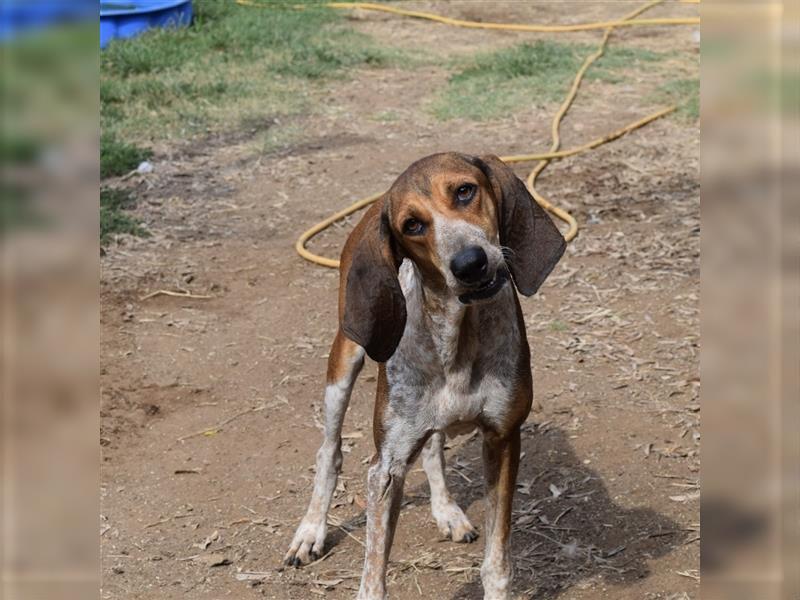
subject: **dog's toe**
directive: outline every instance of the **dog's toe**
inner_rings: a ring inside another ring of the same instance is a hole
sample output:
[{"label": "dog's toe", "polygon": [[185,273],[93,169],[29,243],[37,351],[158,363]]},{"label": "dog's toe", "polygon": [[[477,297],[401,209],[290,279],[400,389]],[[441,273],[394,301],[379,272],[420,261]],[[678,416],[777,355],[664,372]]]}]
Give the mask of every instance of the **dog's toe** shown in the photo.
[{"label": "dog's toe", "polygon": [[291,548],[285,557],[283,562],[287,566],[298,568],[302,566],[304,562],[309,562],[307,552],[301,545],[299,548]]},{"label": "dog's toe", "polygon": [[463,537],[459,540],[454,540],[462,543],[471,543],[477,540],[479,536],[476,530],[471,530],[464,533]]},{"label": "dog's toe", "polygon": [[294,562],[296,558],[297,548],[291,547],[287,552],[283,560],[283,565],[288,566],[294,566]]},{"label": "dog's toe", "polygon": [[292,566],[297,568],[315,561],[322,555],[322,547],[324,546],[325,532],[324,522],[321,523],[316,520],[309,520],[306,518],[301,523],[296,532],[283,562],[288,566]]},{"label": "dog's toe", "polygon": [[457,530],[451,530],[451,539],[457,543],[471,543],[478,539],[478,532],[467,523],[468,527],[461,527]]},{"label": "dog's toe", "polygon": [[433,506],[433,514],[439,528],[442,533],[457,543],[470,543],[476,540],[478,536],[477,532],[461,509],[453,501],[445,505]]}]

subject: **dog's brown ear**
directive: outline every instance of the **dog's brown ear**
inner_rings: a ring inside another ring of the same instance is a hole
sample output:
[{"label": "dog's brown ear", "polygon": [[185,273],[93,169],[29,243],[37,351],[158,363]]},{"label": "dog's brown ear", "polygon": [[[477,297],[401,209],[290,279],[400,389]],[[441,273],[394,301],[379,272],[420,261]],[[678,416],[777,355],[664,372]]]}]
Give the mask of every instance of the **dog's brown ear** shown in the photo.
[{"label": "dog's brown ear", "polygon": [[547,213],[533,198],[522,181],[514,174],[513,170],[496,156],[488,155],[477,160],[478,165],[490,181],[499,205],[498,215],[501,245],[511,250],[507,262],[517,288],[523,294],[527,296],[534,295],[560,259],[566,247],[565,240]]},{"label": "dog's brown ear", "polygon": [[340,326],[346,336],[363,347],[371,358],[377,362],[385,362],[394,354],[404,331],[406,322],[406,310],[405,299],[398,280],[399,260],[396,255],[384,201],[380,200],[365,216],[350,236],[343,252],[340,298]]}]

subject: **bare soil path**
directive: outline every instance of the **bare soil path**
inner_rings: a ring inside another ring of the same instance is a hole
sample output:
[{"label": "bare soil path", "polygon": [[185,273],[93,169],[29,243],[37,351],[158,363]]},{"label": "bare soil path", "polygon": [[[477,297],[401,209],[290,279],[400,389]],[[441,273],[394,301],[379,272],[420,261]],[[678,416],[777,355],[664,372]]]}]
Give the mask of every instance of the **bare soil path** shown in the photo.
[{"label": "bare soil path", "polygon": [[[303,138],[292,146],[266,154],[255,152],[254,131],[157,149],[155,173],[130,181],[142,198],[137,212],[155,235],[111,247],[102,264],[102,535],[104,598],[353,598],[362,562],[365,463],[372,453],[371,414],[376,368],[368,364],[357,385],[345,426],[345,466],[332,511],[327,558],[304,570],[280,569],[280,561],[308,501],[319,432],[326,354],[335,329],[337,273],[302,262],[291,246],[304,228],[356,198],[384,189],[414,159],[441,150],[503,154],[547,148],[552,104],[536,104],[516,114],[486,122],[436,121],[425,105],[447,80],[447,69],[433,65],[415,69],[360,70],[328,86],[320,111],[294,118]],[[533,356],[535,395],[542,407],[526,424],[514,524],[515,592],[520,598],[598,599],[697,598],[699,558],[699,256],[698,125],[670,117],[593,152],[552,165],[541,179],[541,190],[578,217],[582,231],[540,293],[523,304]],[[478,572],[484,540],[465,546],[441,540],[430,516],[424,475],[415,465],[410,475],[390,572],[392,598],[481,598]],[[622,84],[589,82],[563,126],[564,147],[598,136],[648,113],[647,76]],[[353,27],[394,44],[459,52],[510,45],[536,36],[459,30],[367,13],[354,16]],[[448,470],[450,487],[479,530],[483,517],[479,439],[451,439]],[[539,5],[460,2],[447,5],[449,14],[486,20],[555,21],[575,18],[569,2]],[[676,60],[697,69],[689,28],[623,31],[611,43],[682,53]],[[335,257],[349,229],[349,223],[325,233],[313,248]],[[584,20],[607,17],[629,9],[610,4],[589,4]],[[142,297],[159,289],[192,291],[212,298]],[[569,41],[597,41],[599,34],[581,34]]]}]

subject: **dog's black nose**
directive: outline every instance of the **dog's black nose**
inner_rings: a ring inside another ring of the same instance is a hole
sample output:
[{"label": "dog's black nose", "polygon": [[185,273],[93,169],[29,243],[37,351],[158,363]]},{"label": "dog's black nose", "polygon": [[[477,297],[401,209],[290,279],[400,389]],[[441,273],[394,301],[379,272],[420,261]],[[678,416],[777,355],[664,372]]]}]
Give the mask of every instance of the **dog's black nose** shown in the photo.
[{"label": "dog's black nose", "polygon": [[459,281],[469,284],[473,284],[478,283],[485,279],[488,271],[488,260],[485,252],[480,246],[472,246],[464,249],[457,253],[450,263],[450,267],[453,274]]}]

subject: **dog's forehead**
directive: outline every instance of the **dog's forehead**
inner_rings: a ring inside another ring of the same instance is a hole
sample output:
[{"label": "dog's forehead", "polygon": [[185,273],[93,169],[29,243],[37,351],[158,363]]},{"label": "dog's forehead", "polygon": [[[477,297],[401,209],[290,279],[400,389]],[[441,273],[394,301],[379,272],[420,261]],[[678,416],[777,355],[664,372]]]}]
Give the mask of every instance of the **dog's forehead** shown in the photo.
[{"label": "dog's forehead", "polygon": [[409,193],[430,197],[435,182],[442,177],[473,173],[476,168],[468,156],[456,153],[439,153],[422,158],[411,164],[397,179],[391,188],[400,196]]}]

